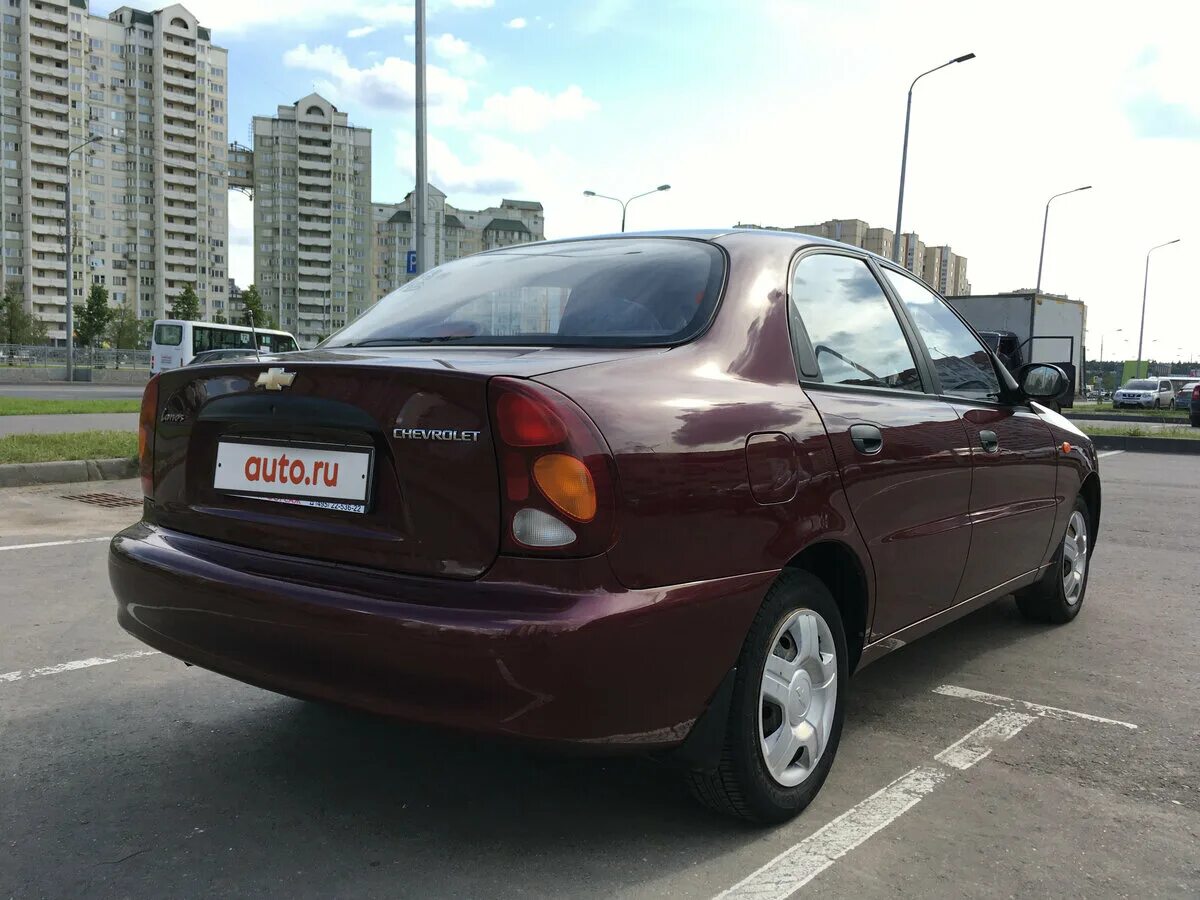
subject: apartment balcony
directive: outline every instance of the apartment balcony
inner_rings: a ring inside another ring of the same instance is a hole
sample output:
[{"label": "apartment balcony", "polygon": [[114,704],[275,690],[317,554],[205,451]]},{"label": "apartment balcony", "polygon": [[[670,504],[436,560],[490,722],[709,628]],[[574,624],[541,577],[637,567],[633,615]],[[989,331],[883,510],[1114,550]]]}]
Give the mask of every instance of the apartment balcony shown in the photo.
[{"label": "apartment balcony", "polygon": [[168,282],[173,281],[185,281],[194,283],[198,281],[198,273],[193,269],[180,268],[175,270],[167,269],[164,273],[164,277]]},{"label": "apartment balcony", "polygon": [[32,198],[37,199],[63,202],[65,199],[65,185],[57,185],[59,186],[37,187],[33,187],[29,189],[29,193]]},{"label": "apartment balcony", "polygon": [[164,230],[185,235],[195,236],[197,232],[197,228],[194,221],[186,223],[174,222],[169,222],[164,225]]},{"label": "apartment balcony", "polygon": [[188,73],[193,77],[197,70],[194,56],[190,59],[175,55],[175,51],[165,49],[162,58],[162,64],[165,72],[173,69],[182,73]]},{"label": "apartment balcony", "polygon": [[44,171],[35,172],[35,176],[51,179],[60,178],[65,182],[67,165],[67,159],[66,152],[55,148],[40,147],[35,145],[30,147],[28,151],[28,157],[32,163],[42,166],[54,167],[57,171],[51,172]]},{"label": "apartment balcony", "polygon": [[30,136],[30,141],[35,147],[40,146],[64,150],[70,149],[69,140],[66,131],[58,132],[43,129],[43,133],[40,135],[33,131]]},{"label": "apartment balcony", "polygon": [[329,248],[332,242],[329,235],[301,234],[298,239],[299,247],[303,249],[306,245],[314,249],[325,248]]},{"label": "apartment balcony", "polygon": [[33,230],[33,235],[30,245],[31,251],[44,253],[61,254],[64,250],[64,239],[57,233],[60,228],[57,223],[53,226],[47,226],[41,231],[35,226]]},{"label": "apartment balcony", "polygon": [[65,288],[65,268],[61,274],[54,275],[43,272],[43,274],[36,274],[37,270],[31,280],[33,287]]},{"label": "apartment balcony", "polygon": [[68,21],[67,4],[66,0],[55,6],[54,0],[41,0],[38,7],[31,7],[30,12],[31,19],[32,17],[44,18],[57,23],[65,25]]},{"label": "apartment balcony", "polygon": [[[69,71],[66,66],[60,66],[50,61],[31,59],[29,65],[32,74],[47,76],[62,79],[65,81],[68,77]],[[66,88],[64,85],[64,92]]]},{"label": "apartment balcony", "polygon": [[331,282],[327,279],[322,280],[318,279],[308,280],[298,279],[297,284],[300,291],[311,291],[323,296],[329,293],[331,289]]},{"label": "apartment balcony", "polygon": [[332,162],[328,159],[318,160],[300,158],[297,163],[302,178],[306,174],[305,170],[307,170],[315,177],[323,177],[328,181],[328,175],[332,169]]},{"label": "apartment balcony", "polygon": [[308,231],[327,232],[331,232],[332,225],[328,219],[324,220],[316,219],[318,220],[303,220],[297,223],[303,237],[303,232]]},{"label": "apartment balcony", "polygon": [[331,190],[319,191],[314,190],[301,186],[298,192],[300,199],[319,200],[323,200],[327,202],[331,199]]},{"label": "apartment balcony", "polygon": [[194,142],[197,135],[197,131],[194,125],[182,122],[164,121],[162,126],[166,137],[175,136],[184,138],[186,142]]},{"label": "apartment balcony", "polygon": [[302,276],[307,275],[326,280],[330,279],[331,275],[331,270],[330,265],[327,261],[324,265],[307,265],[302,261],[298,268],[298,274]]},{"label": "apartment balcony", "polygon": [[[68,39],[68,32],[65,17],[59,22],[51,21],[49,16],[45,15],[45,10],[31,13],[29,31],[30,38],[36,37],[66,45]],[[33,18],[34,14],[41,18]]]},{"label": "apartment balcony", "polygon": [[180,84],[164,78],[164,97],[169,97],[174,99],[178,102],[187,102],[194,105],[196,97],[195,94],[194,82],[183,80],[186,84]]},{"label": "apartment balcony", "polygon": [[[176,206],[168,206],[163,208],[163,212],[168,215],[175,218],[181,218],[190,220],[189,224],[191,228],[195,229],[195,222],[197,218],[197,211],[194,209],[187,209]],[[173,225],[172,228],[179,231],[186,231],[188,226]]]},{"label": "apartment balcony", "polygon": [[197,84],[197,79],[186,76],[167,67],[168,63],[164,59],[164,67],[162,71],[162,79],[165,84],[169,86],[183,87],[195,91]]},{"label": "apartment balcony", "polygon": [[189,107],[164,105],[163,111],[163,115],[192,122],[195,122],[197,117],[194,107],[190,106]]},{"label": "apartment balcony", "polygon": [[182,187],[186,187],[193,192],[197,184],[197,178],[192,174],[186,174],[182,172],[164,172],[161,177],[168,188],[172,185],[177,185]]},{"label": "apartment balcony", "polygon": [[308,204],[300,204],[298,208],[299,215],[304,215],[322,217],[328,217],[332,211],[330,205],[319,206]]},{"label": "apartment balcony", "polygon": [[64,100],[60,101],[48,95],[44,95],[39,97],[29,96],[29,103],[31,110],[39,111],[55,115],[68,115],[69,111],[68,103]]}]

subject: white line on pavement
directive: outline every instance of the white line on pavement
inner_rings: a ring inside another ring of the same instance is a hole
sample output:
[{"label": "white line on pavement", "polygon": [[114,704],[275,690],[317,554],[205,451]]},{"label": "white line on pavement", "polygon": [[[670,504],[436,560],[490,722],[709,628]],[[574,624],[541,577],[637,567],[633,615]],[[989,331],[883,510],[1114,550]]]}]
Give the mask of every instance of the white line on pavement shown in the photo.
[{"label": "white line on pavement", "polygon": [[[917,767],[853,807],[740,882],[718,896],[718,900],[784,900],[846,854],[853,850],[915,806],[952,774],[947,768]],[[994,744],[1009,740],[1039,717],[1004,709],[935,756],[936,761],[957,770],[966,770],[990,755]]]},{"label": "white line on pavement", "polygon": [[96,657],[68,662],[29,670],[19,670],[0,674],[0,683],[8,683],[104,665],[126,660],[158,655],[159,651],[151,650],[139,650],[115,654],[110,657]]},{"label": "white line on pavement", "polygon": [[952,685],[942,685],[934,689],[934,692],[942,695],[965,699],[1013,710],[1024,710],[1040,716],[1061,719],[1079,719],[1104,724],[1120,726],[1132,730],[1138,730],[1136,724],[1055,707],[1042,705]]},{"label": "white line on pavement", "polygon": [[21,544],[16,545],[0,546],[0,552],[62,546],[111,541],[111,536],[95,537],[78,539]]},{"label": "white line on pavement", "polygon": [[736,885],[718,895],[717,900],[768,900],[782,900],[806,884],[839,859],[908,811],[952,774],[945,769],[930,767],[917,767],[861,802],[777,857]]},{"label": "white line on pavement", "polygon": [[1127,451],[1118,449],[1120,450],[1112,450],[1098,453],[1096,458],[1102,458],[1114,455],[1125,453]]},{"label": "white line on pavement", "polygon": [[993,744],[1009,740],[1017,734],[1026,726],[1037,719],[1037,716],[1011,710],[1005,710],[998,713],[935,756],[936,761],[960,770],[966,770],[988,756],[993,751]]}]

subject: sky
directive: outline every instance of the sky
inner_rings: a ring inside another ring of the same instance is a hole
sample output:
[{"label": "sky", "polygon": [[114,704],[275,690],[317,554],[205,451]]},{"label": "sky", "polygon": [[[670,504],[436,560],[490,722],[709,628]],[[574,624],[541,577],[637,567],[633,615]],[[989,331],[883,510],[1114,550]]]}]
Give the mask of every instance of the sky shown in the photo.
[{"label": "sky", "polygon": [[[1047,197],[1088,183],[1094,189],[1058,199],[1051,208],[1042,287],[1088,302],[1088,356],[1127,357],[1135,355],[1146,252],[1153,245],[1181,237],[1181,243],[1155,251],[1151,268],[1144,357],[1200,360],[1200,281],[1186,276],[1200,251],[1200,55],[1194,51],[1200,11],[1190,0],[1113,3],[1012,0],[1002,4],[955,0],[741,0],[427,0],[430,178],[460,208],[484,208],[506,197],[541,201],[549,238],[615,231],[621,222],[618,204],[582,196],[586,189],[625,198],[668,182],[672,188],[629,205],[629,230],[762,224],[789,226],[845,217],[894,226],[906,92],[915,75],[969,51],[978,57],[927,76],[915,88],[903,228],[965,256],[975,294],[1033,287]],[[413,187],[413,7],[385,0],[191,0],[185,4],[229,51],[229,137],[249,144],[250,120],[318,89],[360,126],[373,129],[373,200],[397,202]],[[250,203],[231,194],[231,275],[244,285],[253,280]],[[92,1],[93,12],[105,14],[119,3]]]}]

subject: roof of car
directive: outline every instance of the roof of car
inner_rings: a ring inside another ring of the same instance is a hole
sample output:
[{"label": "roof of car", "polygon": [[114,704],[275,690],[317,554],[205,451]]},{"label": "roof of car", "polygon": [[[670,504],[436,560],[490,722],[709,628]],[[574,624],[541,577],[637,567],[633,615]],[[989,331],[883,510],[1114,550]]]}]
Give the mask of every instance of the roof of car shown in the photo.
[{"label": "roof of car", "polygon": [[768,238],[777,240],[782,237],[792,240],[797,246],[820,245],[854,250],[885,262],[889,260],[862,248],[818,236],[798,232],[751,228],[730,228],[720,229],[667,229],[648,231],[583,235],[546,241],[540,243],[557,243],[582,240],[613,239],[631,239],[653,237],[687,238],[712,241],[732,235]]}]

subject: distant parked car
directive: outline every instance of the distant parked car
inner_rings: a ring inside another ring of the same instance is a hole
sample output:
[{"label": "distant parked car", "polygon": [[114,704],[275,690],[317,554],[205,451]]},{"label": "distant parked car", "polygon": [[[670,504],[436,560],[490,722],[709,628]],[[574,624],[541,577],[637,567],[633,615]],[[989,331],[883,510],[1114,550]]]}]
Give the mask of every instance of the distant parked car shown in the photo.
[{"label": "distant parked car", "polygon": [[1127,407],[1151,409],[1167,408],[1172,409],[1175,405],[1175,389],[1168,379],[1136,379],[1128,382],[1113,394],[1113,408],[1123,408]]},{"label": "distant parked car", "polygon": [[1182,387],[1176,394],[1175,399],[1175,408],[1182,410],[1190,410],[1192,407],[1193,393],[1198,386],[1200,386],[1200,382],[1189,382]]},{"label": "distant parked car", "polygon": [[196,354],[188,365],[196,365],[218,361],[226,361],[255,356],[257,352],[252,348],[240,348],[238,349],[227,349],[206,351]]},{"label": "distant parked car", "polygon": [[1200,383],[1193,385],[1189,403],[1189,419],[1191,427],[1200,427]]}]

